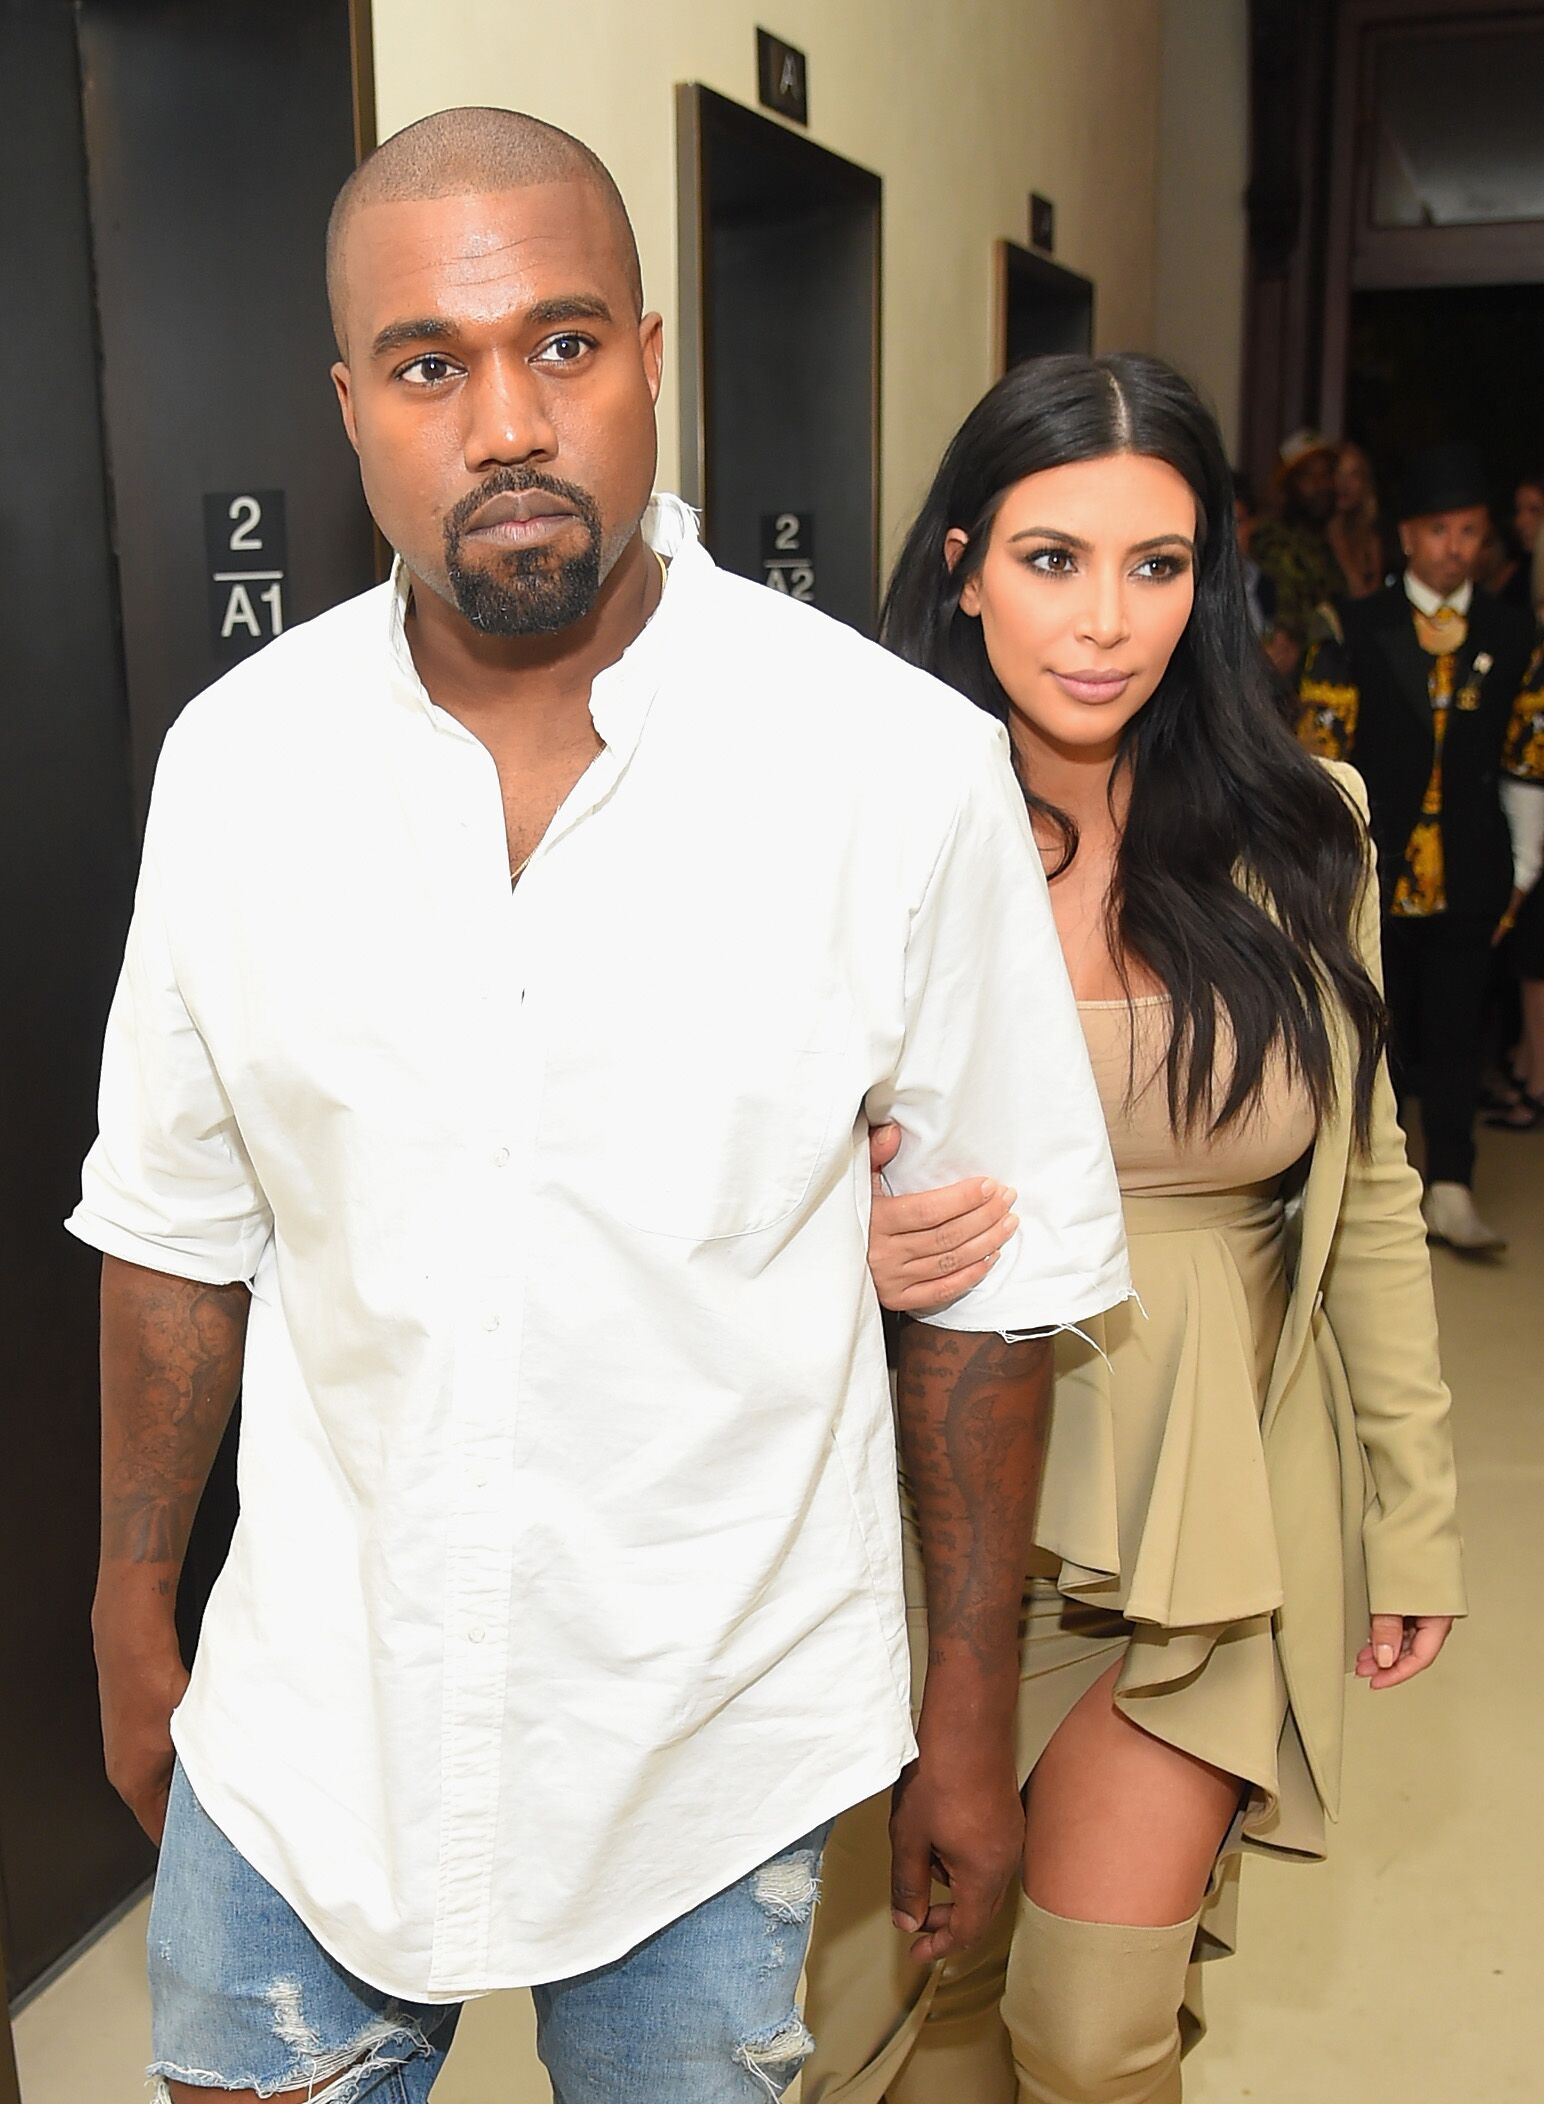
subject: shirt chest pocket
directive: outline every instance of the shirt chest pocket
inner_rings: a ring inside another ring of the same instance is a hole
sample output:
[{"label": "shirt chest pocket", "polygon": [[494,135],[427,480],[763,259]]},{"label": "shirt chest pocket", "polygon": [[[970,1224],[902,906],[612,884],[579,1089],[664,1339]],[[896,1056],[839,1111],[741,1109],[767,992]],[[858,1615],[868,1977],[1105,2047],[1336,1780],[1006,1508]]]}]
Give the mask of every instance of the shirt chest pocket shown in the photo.
[{"label": "shirt chest pocket", "polygon": [[837,1005],[824,990],[785,970],[760,974],[703,965],[698,971],[664,971],[643,984],[619,978],[602,998],[593,987],[579,1005],[586,1018],[584,1042],[549,1062],[543,1130],[547,1172],[555,1184],[571,1183],[573,1199],[647,1233],[698,1242],[757,1233],[793,1216],[807,1199],[838,1131],[845,1133],[852,1120],[841,1117],[841,1060]]}]

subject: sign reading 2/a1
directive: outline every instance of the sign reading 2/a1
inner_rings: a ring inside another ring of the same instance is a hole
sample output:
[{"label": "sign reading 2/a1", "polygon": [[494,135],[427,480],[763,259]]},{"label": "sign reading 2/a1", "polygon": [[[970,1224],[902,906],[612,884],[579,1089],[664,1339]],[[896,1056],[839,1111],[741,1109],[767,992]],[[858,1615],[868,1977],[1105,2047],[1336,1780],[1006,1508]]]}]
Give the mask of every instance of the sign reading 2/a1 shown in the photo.
[{"label": "sign reading 2/a1", "polygon": [[228,666],[258,649],[284,631],[287,546],[283,490],[255,490],[208,493],[203,498],[206,554],[210,583],[211,638],[217,663]]}]

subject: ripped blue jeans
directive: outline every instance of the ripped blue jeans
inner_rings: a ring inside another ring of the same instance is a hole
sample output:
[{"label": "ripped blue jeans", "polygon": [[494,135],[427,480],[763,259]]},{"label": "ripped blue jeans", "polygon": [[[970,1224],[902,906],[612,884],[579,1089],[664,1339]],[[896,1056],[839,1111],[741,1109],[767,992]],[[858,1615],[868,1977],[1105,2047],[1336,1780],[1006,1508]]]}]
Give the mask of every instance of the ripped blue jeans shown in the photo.
[{"label": "ripped blue jeans", "polygon": [[[424,2104],[443,2065],[460,2014],[459,2005],[424,2006],[397,2001],[351,1976],[320,1947],[292,1910],[204,1814],[179,1765],[175,1771],[149,1928],[154,2104],[166,2104],[168,2078],[198,2089],[252,2091],[264,2099],[296,2092],[313,2104]],[[825,1825],[605,1968],[534,1989],[539,2049],[558,2104],[749,2104],[782,2096],[813,2046],[795,2004],[828,1829]]]}]

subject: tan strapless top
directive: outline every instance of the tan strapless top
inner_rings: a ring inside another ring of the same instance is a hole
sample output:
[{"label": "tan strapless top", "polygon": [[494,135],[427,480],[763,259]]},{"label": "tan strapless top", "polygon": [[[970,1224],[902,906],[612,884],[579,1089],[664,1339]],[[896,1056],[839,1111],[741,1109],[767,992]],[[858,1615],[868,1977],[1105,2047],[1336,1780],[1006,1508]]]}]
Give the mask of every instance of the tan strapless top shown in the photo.
[{"label": "tan strapless top", "polygon": [[1289,1079],[1279,1054],[1270,1062],[1258,1100],[1243,1117],[1214,1139],[1203,1132],[1177,1139],[1170,1125],[1164,1068],[1170,1013],[1167,996],[1139,997],[1129,1010],[1126,1000],[1079,1002],[1079,1013],[1109,1131],[1122,1196],[1163,1193],[1176,1196],[1231,1192],[1267,1184],[1282,1177],[1313,1143],[1316,1122],[1306,1089]]}]

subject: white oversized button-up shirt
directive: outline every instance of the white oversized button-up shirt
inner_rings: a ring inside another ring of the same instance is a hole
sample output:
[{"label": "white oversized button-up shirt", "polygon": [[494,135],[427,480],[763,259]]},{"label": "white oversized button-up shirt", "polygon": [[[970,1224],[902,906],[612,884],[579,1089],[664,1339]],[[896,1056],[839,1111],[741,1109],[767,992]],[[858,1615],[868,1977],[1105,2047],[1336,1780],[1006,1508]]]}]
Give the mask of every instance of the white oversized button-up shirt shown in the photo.
[{"label": "white oversized button-up shirt", "polygon": [[1084,1046],[1002,731],[961,698],[819,614],[715,569],[677,501],[656,499],[646,530],[672,566],[659,612],[591,696],[603,746],[511,892],[498,774],[485,747],[426,696],[404,637],[402,587],[381,586],[279,639],[189,706],[165,743],[75,1233],[122,1260],[200,1280],[252,1282],[240,1455],[241,1516],[173,1733],[207,1811],[342,1964],[384,1990],[425,2002],[568,1976],[612,1960],[834,1813],[887,1784],[911,1755],[892,1430],[879,1316],[866,1268],[866,1117],[900,1119],[908,1136],[895,1181],[914,1189],[985,1168],[1018,1185],[1023,1228],[987,1281],[935,1319],[970,1331],[1072,1322],[1128,1293],[1119,1201]]}]

